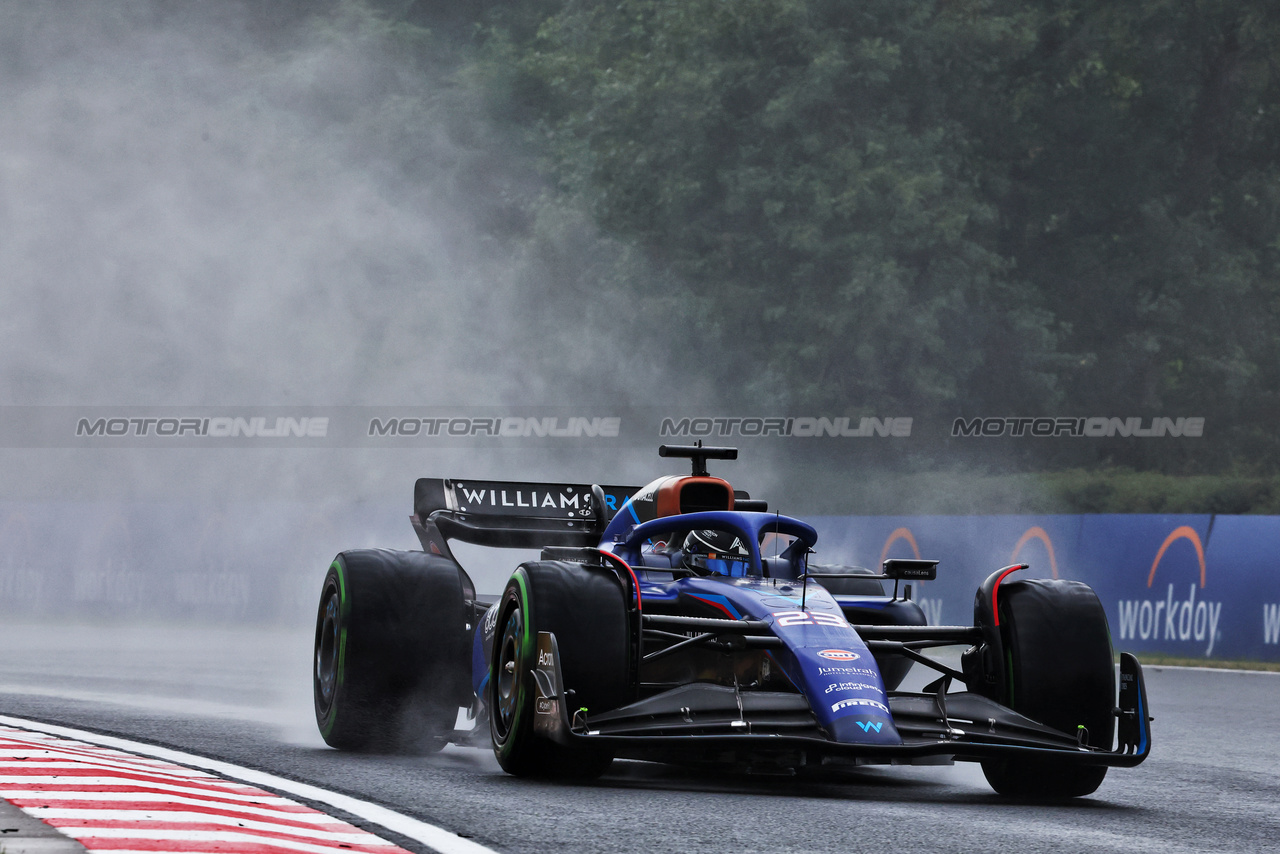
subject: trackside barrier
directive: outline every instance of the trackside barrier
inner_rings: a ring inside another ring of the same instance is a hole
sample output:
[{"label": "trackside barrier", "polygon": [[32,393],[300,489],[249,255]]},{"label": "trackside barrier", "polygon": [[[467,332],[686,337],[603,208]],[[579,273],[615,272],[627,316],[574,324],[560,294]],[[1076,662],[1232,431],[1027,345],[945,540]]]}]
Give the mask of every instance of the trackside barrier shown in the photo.
[{"label": "trackside barrier", "polygon": [[1116,649],[1160,653],[1192,658],[1280,661],[1280,517],[1203,515],[1055,515],[1051,516],[1006,516],[822,517],[810,520],[820,532],[817,561],[877,567],[885,557],[939,559],[936,581],[914,584],[914,595],[933,624],[970,624],[976,587],[995,568],[1017,562],[1031,565],[1022,576],[1083,580],[1096,590],[1107,612]]},{"label": "trackside barrier", "polygon": [[420,547],[409,523],[406,500],[398,504],[267,502],[210,503],[122,501],[48,501],[0,502],[0,614],[34,619],[62,617],[132,621],[198,619],[220,623],[310,622],[314,617],[321,579],[335,553],[344,548],[380,547],[412,550]]},{"label": "trackside barrier", "polygon": [[[1140,515],[1052,515],[1048,516],[833,516],[809,518],[819,532],[817,561],[877,567],[887,557],[939,559],[937,580],[912,585],[932,624],[970,625],[975,588],[991,570],[1016,561],[1031,565],[1022,575],[1079,579],[1092,585],[1104,603],[1117,649],[1192,657],[1280,661],[1280,516]],[[204,618],[222,623],[312,620],[321,576],[335,552],[347,547],[419,548],[402,502],[241,502],[218,505],[190,502],[45,501],[0,503],[0,615],[145,619]],[[463,558],[484,590],[500,590],[514,556],[490,551],[482,557],[496,562],[487,570]]]}]

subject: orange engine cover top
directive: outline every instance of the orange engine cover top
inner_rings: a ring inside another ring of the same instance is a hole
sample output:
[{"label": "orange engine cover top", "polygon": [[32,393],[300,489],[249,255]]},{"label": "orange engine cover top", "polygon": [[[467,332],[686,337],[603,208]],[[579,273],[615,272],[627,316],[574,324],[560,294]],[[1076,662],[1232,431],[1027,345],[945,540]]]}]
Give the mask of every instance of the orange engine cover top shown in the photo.
[{"label": "orange engine cover top", "polygon": [[718,510],[732,510],[734,505],[734,491],[730,484],[721,478],[706,476],[667,476],[654,481],[636,493],[630,501],[640,522],[657,518],[688,513]]}]

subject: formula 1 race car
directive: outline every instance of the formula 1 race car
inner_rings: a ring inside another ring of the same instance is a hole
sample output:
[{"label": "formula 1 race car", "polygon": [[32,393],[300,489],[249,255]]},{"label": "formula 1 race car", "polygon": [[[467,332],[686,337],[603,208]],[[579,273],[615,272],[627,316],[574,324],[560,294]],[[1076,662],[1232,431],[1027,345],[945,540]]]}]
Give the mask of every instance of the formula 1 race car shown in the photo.
[{"label": "formula 1 race car", "polygon": [[[881,572],[808,563],[818,535],[807,523],[781,515],[707,471],[707,459],[736,459],[736,449],[700,446],[660,446],[660,456],[692,459],[692,475],[662,477],[643,487],[418,479],[412,519],[424,551],[352,550],[337,555],[324,580],[315,636],[314,695],[318,727],[329,746],[352,750],[428,750],[448,744],[490,744],[502,768],[515,775],[594,778],[617,757],[771,772],[823,765],[979,763],[994,790],[1008,796],[1073,797],[1095,792],[1110,766],[1136,766],[1150,753],[1151,735],[1142,670],[1133,655],[1120,654],[1118,698],[1109,628],[1102,606],[1090,587],[1075,581],[1009,578],[1026,565],[1007,566],[991,574],[976,592],[973,626],[928,626],[907,581],[934,579],[937,561],[886,560]],[[453,540],[497,547],[541,549],[541,559],[519,564],[499,597],[481,597],[448,546]],[[940,674],[918,693],[897,690],[914,664]],[[925,649],[964,645],[959,670],[924,654]]]}]

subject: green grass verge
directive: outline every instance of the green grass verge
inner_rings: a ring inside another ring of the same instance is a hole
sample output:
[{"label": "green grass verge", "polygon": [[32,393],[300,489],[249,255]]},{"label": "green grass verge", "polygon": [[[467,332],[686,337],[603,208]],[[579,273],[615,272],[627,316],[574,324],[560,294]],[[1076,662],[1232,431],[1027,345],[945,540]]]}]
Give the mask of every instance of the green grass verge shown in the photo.
[{"label": "green grass verge", "polygon": [[1197,667],[1215,669],[1233,669],[1275,672],[1280,672],[1280,662],[1240,661],[1180,657],[1160,654],[1144,653],[1137,656],[1141,664],[1145,666],[1176,666]]}]

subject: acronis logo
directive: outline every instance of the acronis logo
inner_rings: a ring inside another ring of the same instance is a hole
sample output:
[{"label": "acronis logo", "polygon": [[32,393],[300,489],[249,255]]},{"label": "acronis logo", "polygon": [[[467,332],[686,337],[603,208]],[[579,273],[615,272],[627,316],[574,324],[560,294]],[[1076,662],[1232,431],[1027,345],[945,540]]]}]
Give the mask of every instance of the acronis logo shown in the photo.
[{"label": "acronis logo", "polygon": [[865,732],[875,731],[876,733],[880,733],[884,722],[878,721],[856,721],[857,725]]}]

